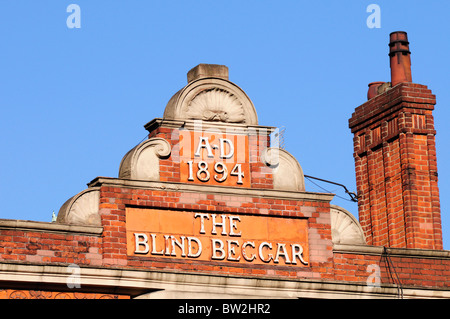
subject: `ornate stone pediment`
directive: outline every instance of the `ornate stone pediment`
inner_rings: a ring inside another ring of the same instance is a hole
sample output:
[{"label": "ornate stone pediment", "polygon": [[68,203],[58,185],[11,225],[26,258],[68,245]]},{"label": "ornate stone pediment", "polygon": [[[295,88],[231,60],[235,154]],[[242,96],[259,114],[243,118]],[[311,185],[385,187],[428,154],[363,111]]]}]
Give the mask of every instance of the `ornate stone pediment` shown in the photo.
[{"label": "ornate stone pediment", "polygon": [[218,65],[213,65],[201,64],[188,72],[188,85],[179,91],[171,98],[166,107],[164,114],[164,119],[181,120],[199,120],[213,122],[234,123],[250,125],[257,125],[258,123],[256,111],[252,102],[242,89],[228,80],[228,70],[226,66]]}]

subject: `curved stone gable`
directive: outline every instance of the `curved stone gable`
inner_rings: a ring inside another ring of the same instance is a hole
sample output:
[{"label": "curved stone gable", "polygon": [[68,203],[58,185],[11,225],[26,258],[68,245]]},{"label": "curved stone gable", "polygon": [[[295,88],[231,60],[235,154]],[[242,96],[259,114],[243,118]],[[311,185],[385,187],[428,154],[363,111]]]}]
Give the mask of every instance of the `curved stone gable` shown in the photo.
[{"label": "curved stone gable", "polygon": [[[164,114],[164,119],[181,120],[199,120],[211,122],[236,123],[250,125],[258,125],[258,120],[256,110],[251,100],[241,88],[228,80],[228,70],[224,71],[223,66],[205,65],[201,64],[190,71],[191,75],[188,78],[189,83],[175,94],[169,101],[165,109]],[[194,72],[196,76],[192,75]]]}]

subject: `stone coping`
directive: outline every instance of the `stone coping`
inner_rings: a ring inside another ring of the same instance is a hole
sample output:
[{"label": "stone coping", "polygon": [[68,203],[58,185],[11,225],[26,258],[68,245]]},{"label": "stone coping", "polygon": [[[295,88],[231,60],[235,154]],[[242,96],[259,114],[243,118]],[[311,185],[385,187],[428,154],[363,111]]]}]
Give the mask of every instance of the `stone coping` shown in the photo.
[{"label": "stone coping", "polygon": [[52,222],[42,222],[36,221],[20,220],[0,219],[0,229],[11,229],[18,230],[37,231],[41,231],[57,233],[74,233],[99,236],[103,231],[103,227],[92,226],[76,225],[61,224]]},{"label": "stone coping", "polygon": [[102,186],[121,187],[154,190],[162,191],[185,192],[190,192],[210,194],[223,195],[239,196],[258,197],[276,199],[299,200],[330,202],[336,194],[329,193],[321,193],[297,191],[278,190],[258,188],[259,189],[245,188],[237,188],[229,186],[218,186],[190,184],[171,182],[156,182],[150,181],[122,179],[107,177],[98,177],[88,183],[88,187],[97,187]]},{"label": "stone coping", "polygon": [[[401,248],[394,248],[386,247],[387,253],[391,256],[425,258],[450,259],[450,250],[437,250],[423,249]],[[336,253],[357,254],[364,255],[381,255],[384,251],[384,247],[380,246],[361,245],[357,245],[335,244],[333,247],[333,252]]]},{"label": "stone coping", "polygon": [[216,131],[218,130],[224,133],[237,134],[247,134],[252,135],[263,134],[267,135],[275,131],[278,128],[271,126],[254,125],[238,124],[234,123],[212,122],[196,120],[190,120],[186,119],[180,120],[168,119],[160,118],[156,118],[144,125],[144,127],[147,131],[151,132],[159,127],[179,129],[194,130],[201,127],[202,131],[207,130]]}]

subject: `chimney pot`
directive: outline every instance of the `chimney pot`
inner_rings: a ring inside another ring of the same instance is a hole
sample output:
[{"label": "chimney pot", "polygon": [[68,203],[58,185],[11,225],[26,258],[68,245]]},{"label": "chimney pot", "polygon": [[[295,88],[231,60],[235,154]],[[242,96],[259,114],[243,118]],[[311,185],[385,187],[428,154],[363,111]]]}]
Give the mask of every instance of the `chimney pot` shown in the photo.
[{"label": "chimney pot", "polygon": [[385,82],[378,81],[376,82],[372,82],[368,84],[369,90],[368,88],[367,99],[369,100],[377,95],[378,95],[378,89],[381,85],[385,83]]},{"label": "chimney pot", "polygon": [[390,33],[390,41],[389,45],[390,49],[389,54],[390,58],[391,78],[392,87],[400,83],[405,82],[412,82],[411,69],[411,64],[408,38],[406,32],[402,31],[398,31]]}]

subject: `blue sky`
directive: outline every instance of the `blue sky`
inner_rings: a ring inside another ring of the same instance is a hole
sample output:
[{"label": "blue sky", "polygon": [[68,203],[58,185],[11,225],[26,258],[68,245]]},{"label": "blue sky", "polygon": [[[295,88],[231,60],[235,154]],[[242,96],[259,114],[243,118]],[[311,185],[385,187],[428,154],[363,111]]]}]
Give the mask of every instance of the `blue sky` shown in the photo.
[{"label": "blue sky", "polygon": [[[117,177],[121,158],[147,135],[143,125],[157,117],[162,117],[165,106],[172,95],[186,84],[186,72],[199,63],[225,64],[229,67],[230,79],[246,92],[255,105],[261,125],[285,127],[285,148],[297,158],[305,173],[344,184],[352,191],[356,191],[353,154],[352,136],[347,122],[356,106],[366,102],[367,84],[374,81],[390,81],[388,52],[389,32],[401,30],[409,32],[413,82],[428,85],[437,97],[435,120],[440,194],[445,249],[450,249],[450,141],[450,94],[448,73],[450,69],[450,44],[448,20],[450,1],[169,1],[25,1],[17,0],[0,2],[0,113],[1,123],[0,218],[42,221],[51,221],[52,210],[56,212],[67,199],[86,188],[86,184],[98,176]],[[73,2],[81,7],[81,29],[68,29],[66,8]],[[381,28],[368,28],[366,7],[373,3],[379,5],[381,12]],[[336,197],[332,203],[343,207],[357,216],[357,204]],[[323,188],[347,198],[340,187],[320,183]],[[317,186],[307,181],[307,191],[320,191]]]}]

